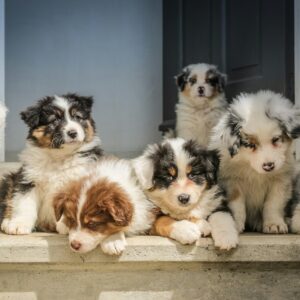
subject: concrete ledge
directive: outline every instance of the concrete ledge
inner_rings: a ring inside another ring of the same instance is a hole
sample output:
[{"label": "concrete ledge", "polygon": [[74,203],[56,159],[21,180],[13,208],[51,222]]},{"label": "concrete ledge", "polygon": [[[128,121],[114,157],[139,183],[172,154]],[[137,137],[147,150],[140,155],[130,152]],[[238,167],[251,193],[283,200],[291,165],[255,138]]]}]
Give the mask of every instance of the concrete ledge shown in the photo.
[{"label": "concrete ledge", "polygon": [[77,263],[134,262],[300,262],[300,236],[296,235],[274,235],[252,234],[243,234],[240,238],[240,244],[238,248],[229,252],[221,252],[214,248],[212,240],[209,238],[200,239],[196,245],[188,246],[184,246],[174,241],[165,238],[150,236],[141,236],[128,238],[128,245],[125,252],[119,257],[108,256],[102,253],[101,249],[96,249],[88,254],[80,255],[72,252],[69,248],[66,236],[56,234],[40,233],[34,233],[27,236],[16,236],[0,234],[0,263]]}]

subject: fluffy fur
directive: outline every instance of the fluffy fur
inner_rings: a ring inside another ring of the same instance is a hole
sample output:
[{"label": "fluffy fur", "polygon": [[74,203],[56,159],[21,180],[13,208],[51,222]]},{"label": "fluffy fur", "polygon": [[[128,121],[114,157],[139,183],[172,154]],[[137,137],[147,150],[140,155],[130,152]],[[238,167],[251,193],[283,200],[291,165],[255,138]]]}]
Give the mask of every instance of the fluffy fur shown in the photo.
[{"label": "fluffy fur", "polygon": [[72,182],[55,197],[54,206],[58,222],[56,230],[60,233],[65,233],[69,232],[69,240],[71,249],[76,252],[83,253],[93,250],[100,244],[103,252],[113,255],[119,255],[125,248],[126,244],[125,235],[135,235],[147,232],[150,228],[155,218],[153,212],[154,206],[146,197],[140,188],[134,175],[130,162],[125,160],[109,159],[104,159],[95,166],[96,167],[84,173],[84,177],[76,181]]},{"label": "fluffy fur", "polygon": [[46,97],[20,114],[22,118],[29,127],[26,147],[20,155],[22,166],[17,172],[5,175],[0,186],[0,213],[1,229],[8,234],[28,234],[36,227],[41,230],[55,230],[56,221],[52,204],[55,192],[71,180],[78,178],[84,170],[94,164],[102,155],[99,138],[94,135],[95,129],[94,122],[91,116],[91,110],[93,101],[91,97],[83,97],[73,94],[61,96]]},{"label": "fluffy fur", "polygon": [[288,200],[291,196],[292,190],[291,180],[294,160],[292,143],[295,138],[299,137],[300,131],[300,111],[296,109],[290,101],[279,94],[269,91],[260,91],[255,94],[242,94],[233,101],[226,113],[215,128],[210,147],[218,150],[221,156],[220,173],[220,179],[228,191],[229,199],[229,205],[233,212],[239,231],[242,232],[246,227],[251,230],[260,231],[267,233],[286,233],[288,228],[284,218],[284,210]]},{"label": "fluffy fur", "polygon": [[180,138],[166,140],[159,144],[150,145],[141,156],[133,160],[133,164],[140,183],[144,191],[151,201],[161,209],[162,215],[155,223],[152,232],[155,234],[172,238],[184,244],[190,244],[195,242],[202,236],[212,235],[216,247],[228,250],[237,246],[238,242],[238,233],[235,227],[234,221],[227,206],[226,198],[223,190],[217,183],[217,176],[219,161],[218,154],[214,151],[208,151],[201,147],[195,141],[186,141]]},{"label": "fluffy fur", "polygon": [[224,91],[226,79],[225,75],[220,73],[216,67],[216,66],[201,63],[199,64],[189,65],[183,69],[182,73],[176,77],[176,81],[178,88],[179,103],[177,105],[176,114],[177,112],[176,132],[177,136],[187,139],[193,139],[202,145],[207,146],[212,129],[216,124],[219,119],[224,112],[227,105],[225,98]]}]

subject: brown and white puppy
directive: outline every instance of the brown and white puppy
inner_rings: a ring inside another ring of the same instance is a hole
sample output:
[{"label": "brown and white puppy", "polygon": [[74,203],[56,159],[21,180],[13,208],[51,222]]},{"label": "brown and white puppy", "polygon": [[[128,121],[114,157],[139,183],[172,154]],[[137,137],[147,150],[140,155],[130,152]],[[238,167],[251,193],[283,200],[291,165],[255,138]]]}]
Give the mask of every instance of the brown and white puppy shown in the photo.
[{"label": "brown and white puppy", "polygon": [[221,159],[220,170],[220,181],[228,191],[229,205],[232,210],[240,233],[245,229],[270,233],[288,233],[288,227],[284,219],[285,215],[285,208],[292,195],[292,178],[295,161],[293,155],[293,139],[300,137],[300,111],[294,107],[292,103],[281,95],[270,91],[260,91],[254,94],[242,94],[236,98],[230,106],[228,111],[221,119],[215,128],[210,147],[219,151]]},{"label": "brown and white puppy", "polygon": [[179,102],[176,111],[177,115],[176,128],[176,132],[177,136],[187,139],[193,139],[202,145],[207,146],[208,144],[212,129],[216,124],[221,116],[224,112],[227,106],[224,92],[226,80],[226,75],[220,73],[216,66],[202,63],[187,66],[183,70],[176,78],[176,82],[178,87],[178,92]]},{"label": "brown and white puppy", "polygon": [[237,246],[238,242],[238,233],[233,219],[227,205],[226,197],[224,191],[217,183],[217,176],[219,161],[218,154],[214,151],[209,151],[201,147],[194,141],[186,141],[181,138],[167,139],[160,144],[149,145],[141,157],[133,160],[133,164],[141,185],[145,193],[153,203],[161,209],[163,215],[155,223],[152,232],[155,234],[171,238],[176,240],[183,244],[190,244],[195,242],[202,236],[212,235],[216,247],[228,250]]},{"label": "brown and white puppy", "polygon": [[93,168],[84,172],[84,177],[72,182],[59,193],[56,196],[53,203],[57,221],[57,231],[62,234],[69,233],[69,240],[71,249],[76,252],[85,253],[94,249],[100,244],[103,252],[112,255],[118,255],[122,253],[126,246],[125,235],[134,235],[146,233],[150,229],[155,218],[153,211],[154,206],[146,197],[138,185],[130,162],[125,160],[111,159],[104,159]]},{"label": "brown and white puppy", "polygon": [[78,178],[84,170],[94,164],[102,155],[102,150],[100,146],[100,140],[95,134],[95,126],[91,114],[93,99],[89,97],[85,97],[74,94],[46,97],[38,101],[35,105],[28,108],[21,113],[21,117],[29,128],[26,146],[20,156],[22,167],[16,172],[5,175],[0,184],[0,217],[1,229],[8,234],[28,234],[36,227],[42,230],[55,230],[56,221],[52,205],[53,197],[57,190],[63,187],[71,180]]}]

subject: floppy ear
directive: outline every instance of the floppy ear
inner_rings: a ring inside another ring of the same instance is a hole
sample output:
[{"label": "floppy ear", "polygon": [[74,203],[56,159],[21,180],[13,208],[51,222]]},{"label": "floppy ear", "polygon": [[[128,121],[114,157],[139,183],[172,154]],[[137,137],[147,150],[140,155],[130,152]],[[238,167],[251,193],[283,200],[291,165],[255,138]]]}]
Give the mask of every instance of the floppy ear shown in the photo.
[{"label": "floppy ear", "polygon": [[21,112],[20,115],[21,115],[21,119],[31,128],[38,126],[40,119],[41,110],[41,106],[40,103],[36,104],[36,105],[28,107],[26,110]]},{"label": "floppy ear", "polygon": [[139,182],[144,190],[150,189],[153,185],[152,178],[153,180],[154,168],[153,163],[151,159],[149,158],[144,154],[144,155],[132,160],[132,164]]},{"label": "floppy ear", "polygon": [[208,71],[207,78],[208,82],[220,93],[223,93],[226,85],[227,79],[227,78],[226,74],[221,73],[220,71],[216,69],[213,69]]},{"label": "floppy ear", "polygon": [[206,153],[205,157],[206,171],[206,178],[209,185],[217,184],[219,166],[220,162],[219,154],[218,154],[217,150],[208,150]]},{"label": "floppy ear", "polygon": [[82,96],[75,93],[69,93],[65,95],[63,95],[63,97],[72,99],[78,102],[79,105],[83,107],[83,109],[87,111],[91,111],[93,104],[94,100],[92,96]]},{"label": "floppy ear", "polygon": [[242,126],[241,124],[242,120],[237,113],[229,109],[228,111],[214,128],[212,137],[210,145],[210,149],[220,149],[220,143],[222,144],[222,148],[224,148],[228,150],[231,157],[235,156],[238,152],[241,145],[241,136],[240,131]]},{"label": "floppy ear", "polygon": [[65,203],[68,199],[68,195],[66,193],[62,192],[60,193],[59,193],[54,197],[53,204],[56,220],[57,221],[59,221],[63,214],[64,210],[64,205]]},{"label": "floppy ear", "polygon": [[181,90],[179,91],[183,91],[185,88],[185,86],[187,82],[188,77],[190,73],[190,70],[188,68],[184,68],[186,69],[183,69],[181,73],[176,76],[175,77],[176,83],[178,87]]}]

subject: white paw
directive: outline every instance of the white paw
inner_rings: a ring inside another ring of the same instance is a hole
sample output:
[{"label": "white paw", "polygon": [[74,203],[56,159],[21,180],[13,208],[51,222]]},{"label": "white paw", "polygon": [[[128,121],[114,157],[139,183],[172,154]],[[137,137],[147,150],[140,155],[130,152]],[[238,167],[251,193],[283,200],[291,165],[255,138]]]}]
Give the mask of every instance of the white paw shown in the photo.
[{"label": "white paw", "polygon": [[112,255],[119,255],[125,250],[127,243],[125,238],[117,239],[115,237],[111,236],[102,241],[101,246],[102,251],[107,254]]},{"label": "white paw", "polygon": [[170,235],[171,238],[181,243],[182,244],[190,244],[194,243],[201,237],[201,233],[198,225],[189,221],[185,220],[175,222],[172,226],[172,229]]},{"label": "white paw", "polygon": [[63,221],[59,220],[56,224],[56,230],[59,234],[63,234],[65,235],[69,233],[69,229],[65,224]]},{"label": "white paw", "polygon": [[235,221],[236,227],[237,229],[239,233],[240,233],[244,232],[245,228],[245,221],[241,220],[237,220]]},{"label": "white paw", "polygon": [[197,222],[197,223],[199,227],[200,233],[201,231],[201,236],[206,237],[210,235],[211,233],[211,225],[205,220],[201,220]]},{"label": "white paw", "polygon": [[214,234],[213,238],[215,247],[220,249],[221,250],[229,250],[237,247],[239,241],[237,232],[233,232],[229,233],[230,232],[224,232],[220,231],[220,232]]},{"label": "white paw", "polygon": [[266,222],[265,220],[263,227],[263,232],[266,233],[273,233],[277,234],[277,233],[281,234],[288,233],[288,227],[286,223],[282,220],[278,220],[276,221]]},{"label": "white paw", "polygon": [[16,235],[22,235],[29,234],[32,232],[33,228],[33,226],[24,220],[12,219],[4,219],[1,225],[1,230],[7,234]]}]

